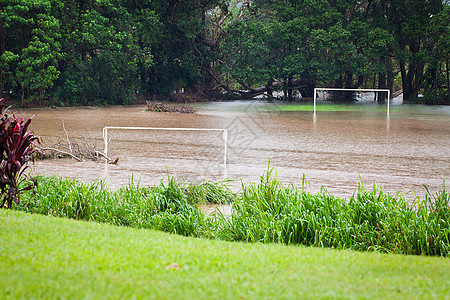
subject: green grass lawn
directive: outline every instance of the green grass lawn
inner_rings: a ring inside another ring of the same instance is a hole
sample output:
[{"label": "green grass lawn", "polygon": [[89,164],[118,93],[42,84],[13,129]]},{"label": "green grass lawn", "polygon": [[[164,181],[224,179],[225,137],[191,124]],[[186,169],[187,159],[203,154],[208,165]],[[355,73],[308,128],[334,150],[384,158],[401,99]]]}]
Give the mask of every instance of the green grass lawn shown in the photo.
[{"label": "green grass lawn", "polygon": [[[318,103],[315,110],[324,112],[347,111],[386,111],[387,109],[386,105],[375,105],[353,104],[346,104],[324,103]],[[286,111],[314,111],[314,105],[310,103],[306,103],[304,104],[298,104],[278,105],[274,108],[275,110]],[[391,109],[389,111],[397,111]]]},{"label": "green grass lawn", "polygon": [[211,298],[253,299],[268,298],[272,299],[329,298],[450,299],[450,258],[380,254],[273,244],[255,244],[235,243],[183,237],[151,230],[137,229],[35,215],[0,209],[0,280],[2,284],[0,299],[16,298],[66,298],[75,299],[84,298],[95,299],[104,298],[127,299],[131,298],[182,299]]}]

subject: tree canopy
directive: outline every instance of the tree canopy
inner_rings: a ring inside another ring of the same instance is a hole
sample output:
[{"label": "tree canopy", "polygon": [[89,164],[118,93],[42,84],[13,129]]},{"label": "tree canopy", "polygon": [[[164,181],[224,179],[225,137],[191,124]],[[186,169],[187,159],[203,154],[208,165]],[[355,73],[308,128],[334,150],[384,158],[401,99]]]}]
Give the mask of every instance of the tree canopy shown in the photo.
[{"label": "tree canopy", "polygon": [[190,1],[174,0],[1,0],[0,8],[0,97],[8,96],[22,102],[43,103],[49,105],[130,104],[140,99],[171,95],[180,91],[210,99],[227,95],[250,97],[262,92],[271,97],[273,89],[284,89],[286,98],[292,98],[296,89],[305,97],[311,97],[315,86],[351,88],[403,88],[405,101],[421,101],[427,103],[449,103],[449,2],[440,0],[291,0],[280,1],[266,0],[194,0]]}]

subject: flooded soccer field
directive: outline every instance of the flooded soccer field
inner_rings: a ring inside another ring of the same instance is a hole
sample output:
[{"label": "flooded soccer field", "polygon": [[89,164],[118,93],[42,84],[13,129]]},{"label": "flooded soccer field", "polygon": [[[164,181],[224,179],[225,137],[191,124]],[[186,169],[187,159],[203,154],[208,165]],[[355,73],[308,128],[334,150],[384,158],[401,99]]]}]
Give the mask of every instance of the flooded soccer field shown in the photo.
[{"label": "flooded soccer field", "polygon": [[128,184],[131,178],[142,185],[155,185],[169,175],[187,181],[232,179],[232,188],[238,190],[242,182],[257,182],[268,166],[269,160],[277,169],[278,176],[285,184],[302,185],[303,174],[310,185],[309,191],[316,192],[323,186],[333,195],[348,197],[355,191],[361,179],[367,188],[377,183],[386,192],[406,192],[416,191],[420,196],[425,193],[424,184],[433,192],[443,188],[444,180],[450,178],[450,107],[432,106],[392,105],[389,118],[380,106],[366,106],[353,109],[319,110],[315,116],[310,110],[298,108],[298,104],[284,104],[259,101],[196,103],[197,114],[145,112],[145,106],[115,107],[52,108],[23,110],[27,116],[37,114],[30,127],[47,143],[66,137],[65,129],[70,137],[95,143],[97,150],[104,151],[102,131],[105,126],[131,127],[227,129],[226,152],[226,165],[224,165],[225,144],[223,132],[216,131],[113,130],[109,130],[108,156],[119,159],[117,166],[89,161],[79,162],[68,159],[37,161],[32,168],[32,174],[57,175],[89,182],[96,180],[105,180],[112,189]]}]

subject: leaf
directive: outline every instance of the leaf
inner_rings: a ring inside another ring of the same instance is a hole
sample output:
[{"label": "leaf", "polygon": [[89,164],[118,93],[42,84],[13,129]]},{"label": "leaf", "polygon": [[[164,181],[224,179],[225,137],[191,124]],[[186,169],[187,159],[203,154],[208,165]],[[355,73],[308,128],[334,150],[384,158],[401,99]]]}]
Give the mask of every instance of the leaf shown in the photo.
[{"label": "leaf", "polygon": [[26,131],[34,116],[25,121],[25,114],[19,120],[14,114],[10,115],[3,112],[5,98],[0,99],[0,113],[2,113],[2,118],[0,124],[0,177],[3,180],[1,188],[3,193],[7,187],[7,192],[3,199],[2,203],[6,203],[10,209],[13,201],[19,203],[19,195],[21,191],[30,189],[30,186],[19,190],[18,186],[26,177],[25,171],[28,167],[26,166],[31,154],[35,151],[34,142],[40,140],[32,133]]}]

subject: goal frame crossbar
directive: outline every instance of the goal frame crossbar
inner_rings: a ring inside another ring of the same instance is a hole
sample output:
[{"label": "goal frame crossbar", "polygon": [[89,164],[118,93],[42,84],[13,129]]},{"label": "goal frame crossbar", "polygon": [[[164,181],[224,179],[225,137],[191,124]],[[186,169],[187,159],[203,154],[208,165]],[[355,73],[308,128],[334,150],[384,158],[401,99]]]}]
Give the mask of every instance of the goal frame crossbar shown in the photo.
[{"label": "goal frame crossbar", "polygon": [[344,91],[363,92],[387,92],[387,116],[389,116],[390,112],[390,95],[391,93],[389,89],[353,89],[335,88],[314,88],[314,115],[316,115],[316,109],[317,95],[317,91]]},{"label": "goal frame crossbar", "polygon": [[219,129],[197,128],[169,128],[147,127],[123,127],[111,126],[107,126],[103,128],[103,137],[105,146],[104,153],[106,157],[108,154],[108,130],[147,130],[170,131],[210,131],[223,132],[224,146],[224,165],[226,168],[227,160],[227,151],[228,129]]}]

